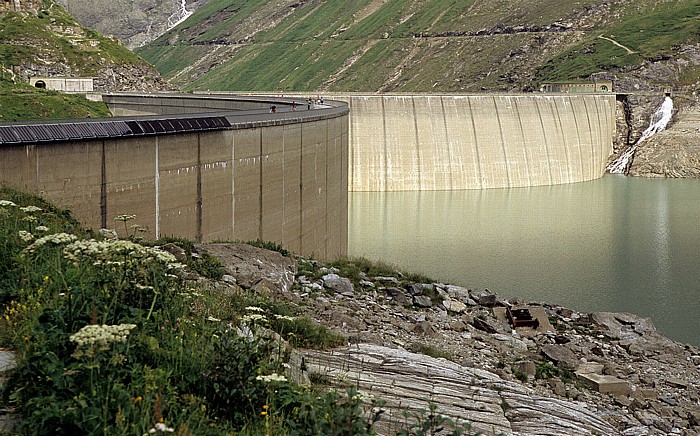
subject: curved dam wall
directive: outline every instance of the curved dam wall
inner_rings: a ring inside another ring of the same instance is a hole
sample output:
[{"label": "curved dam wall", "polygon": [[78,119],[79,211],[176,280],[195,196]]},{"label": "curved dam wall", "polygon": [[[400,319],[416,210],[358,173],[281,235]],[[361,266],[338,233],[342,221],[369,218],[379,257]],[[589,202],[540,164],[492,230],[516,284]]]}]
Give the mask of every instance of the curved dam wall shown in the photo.
[{"label": "curved dam wall", "polygon": [[358,191],[446,190],[496,188],[562,184],[596,179],[603,175],[608,158],[612,152],[612,142],[615,130],[615,94],[560,94],[496,95],[479,95],[331,95],[335,99],[346,101],[350,108],[350,159],[349,190]]},{"label": "curved dam wall", "polygon": [[[338,103],[338,107],[306,113],[259,113],[224,114],[230,126],[209,130],[134,136],[56,140],[0,142],[0,183],[37,193],[63,207],[70,208],[81,222],[93,228],[108,227],[125,234],[123,223],[113,220],[116,215],[133,214],[137,217],[127,225],[137,224],[147,230],[143,236],[150,239],[173,235],[206,242],[218,240],[264,240],[279,243],[292,252],[324,259],[336,258],[347,254],[348,111],[344,104]],[[148,125],[183,124],[182,119],[150,120]],[[86,130],[91,123],[85,122],[76,130]],[[21,128],[37,128],[30,125]]]}]

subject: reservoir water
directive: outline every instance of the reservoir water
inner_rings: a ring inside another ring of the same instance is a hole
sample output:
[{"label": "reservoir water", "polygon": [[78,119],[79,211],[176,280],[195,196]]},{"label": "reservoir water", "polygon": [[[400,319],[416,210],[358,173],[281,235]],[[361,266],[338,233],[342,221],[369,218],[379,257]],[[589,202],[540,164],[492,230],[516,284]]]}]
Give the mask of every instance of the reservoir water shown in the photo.
[{"label": "reservoir water", "polygon": [[558,304],[582,312],[602,311],[629,312],[650,317],[661,332],[672,339],[700,346],[700,180],[631,178],[619,175],[608,175],[596,181],[564,185],[526,188],[452,191],[396,192],[351,192],[349,203],[349,255],[384,261],[408,271],[423,273],[436,280],[475,289],[487,288],[503,297]]}]

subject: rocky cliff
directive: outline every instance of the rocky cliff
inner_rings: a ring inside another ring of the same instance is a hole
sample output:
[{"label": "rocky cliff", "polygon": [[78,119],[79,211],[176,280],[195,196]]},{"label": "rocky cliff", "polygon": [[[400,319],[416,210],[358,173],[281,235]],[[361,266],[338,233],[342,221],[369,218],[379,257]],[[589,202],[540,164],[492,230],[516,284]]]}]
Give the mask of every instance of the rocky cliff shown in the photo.
[{"label": "rocky cliff", "polygon": [[142,0],[95,0],[88,2],[81,0],[58,0],[64,7],[83,24],[103,34],[115,36],[131,49],[141,46],[157,38],[168,30],[183,17],[197,9],[207,2],[207,0],[170,0],[164,1]]},{"label": "rocky cliff", "polygon": [[[700,433],[700,349],[673,341],[657,333],[651,320],[626,313],[580,313],[563,307],[503,300],[488,290],[471,290],[447,284],[412,282],[399,273],[372,277],[362,272],[345,277],[341,270],[306,259],[294,260],[274,252],[235,245],[198,245],[197,250],[219,257],[229,273],[223,281],[210,284],[222,292],[234,292],[240,286],[293,303],[316,321],[347,336],[349,345],[328,351],[297,350],[292,353],[290,374],[300,381],[340,388],[350,386],[384,401],[386,412],[376,428],[380,434],[392,434],[407,423],[403,412],[419,413],[433,403],[438,413],[459,422],[469,422],[473,431],[489,434],[679,434],[690,435]],[[508,319],[508,309],[521,324],[526,317],[513,311],[524,309],[536,325],[522,326]]]}]

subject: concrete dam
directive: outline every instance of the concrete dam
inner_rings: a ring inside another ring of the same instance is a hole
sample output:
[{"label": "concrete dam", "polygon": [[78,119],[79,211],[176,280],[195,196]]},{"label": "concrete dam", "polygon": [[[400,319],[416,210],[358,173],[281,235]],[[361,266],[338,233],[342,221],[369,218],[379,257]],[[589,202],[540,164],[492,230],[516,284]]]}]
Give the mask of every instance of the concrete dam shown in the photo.
[{"label": "concrete dam", "polygon": [[353,191],[454,190],[551,185],[578,182],[599,178],[604,174],[607,161],[612,152],[612,143],[615,130],[615,94],[558,94],[498,95],[484,94],[480,95],[334,95],[330,97],[346,101],[350,108],[350,173],[349,187]]},{"label": "concrete dam", "polygon": [[[275,242],[298,254],[330,259],[347,254],[348,191],[373,191],[477,189],[570,183],[602,177],[612,146],[615,123],[615,95],[547,95],[323,95],[333,100],[308,111],[301,97],[248,97],[225,95],[139,95],[111,94],[102,96],[118,119],[0,125],[0,183],[40,194],[59,205],[70,208],[81,222],[93,228],[116,228],[115,215],[136,214],[135,223],[147,229],[146,238],[180,236],[200,241],[260,239]],[[277,105],[277,113],[268,113],[270,104]],[[294,100],[298,105],[296,112],[290,107]]]}]

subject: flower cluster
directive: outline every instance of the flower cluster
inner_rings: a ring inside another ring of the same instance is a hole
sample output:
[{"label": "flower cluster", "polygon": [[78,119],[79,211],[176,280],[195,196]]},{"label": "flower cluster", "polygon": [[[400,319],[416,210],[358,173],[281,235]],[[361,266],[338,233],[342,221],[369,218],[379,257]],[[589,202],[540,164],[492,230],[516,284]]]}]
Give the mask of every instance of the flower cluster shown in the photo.
[{"label": "flower cluster", "polygon": [[79,345],[77,346],[98,344],[101,345],[106,345],[112,343],[126,342],[127,337],[132,329],[137,326],[133,324],[120,324],[118,325],[88,325],[84,327],[76,333],[70,336],[70,340],[77,343]]},{"label": "flower cluster", "polygon": [[39,248],[48,243],[51,243],[57,245],[63,244],[70,243],[77,240],[76,236],[72,234],[62,233],[56,233],[39,238],[30,245],[24,249],[24,253],[33,253]]},{"label": "flower cluster", "polygon": [[30,232],[24,230],[20,230],[18,233],[20,238],[21,239],[25,242],[27,242],[31,241],[34,237]]},{"label": "flower cluster", "polygon": [[14,202],[7,200],[0,200],[0,207],[17,207],[17,203],[16,205]]},{"label": "flower cluster", "polygon": [[249,315],[244,315],[241,319],[242,324],[247,324],[267,321],[267,319],[264,315],[258,314],[247,314]]},{"label": "flower cluster", "polygon": [[136,215],[123,214],[115,217],[114,220],[117,221],[128,222],[126,221],[134,220],[136,217]]},{"label": "flower cluster", "polygon": [[282,375],[278,375],[277,373],[272,373],[274,374],[266,375],[260,375],[256,377],[256,380],[261,381],[266,383],[279,382],[286,382],[287,378],[286,377]]},{"label": "flower cluster", "polygon": [[152,428],[147,431],[149,432],[143,435],[144,436],[148,436],[148,434],[154,434],[158,432],[167,433],[165,432],[172,433],[175,431],[173,427],[168,427],[163,423],[159,422]]},{"label": "flower cluster", "polygon": [[165,264],[170,264],[175,263],[176,259],[173,255],[164,251],[148,247],[126,240],[109,240],[99,241],[92,239],[76,241],[65,247],[64,252],[65,257],[76,265],[81,263],[86,258],[96,265],[111,263],[115,257],[122,258],[126,257],[143,261],[153,260]]},{"label": "flower cluster", "polygon": [[40,212],[42,209],[36,206],[30,205],[31,206],[21,207],[20,210],[26,213]]},{"label": "flower cluster", "polygon": [[41,232],[45,232],[49,230],[49,228],[45,226],[41,225],[40,225],[36,227],[35,230]]}]

